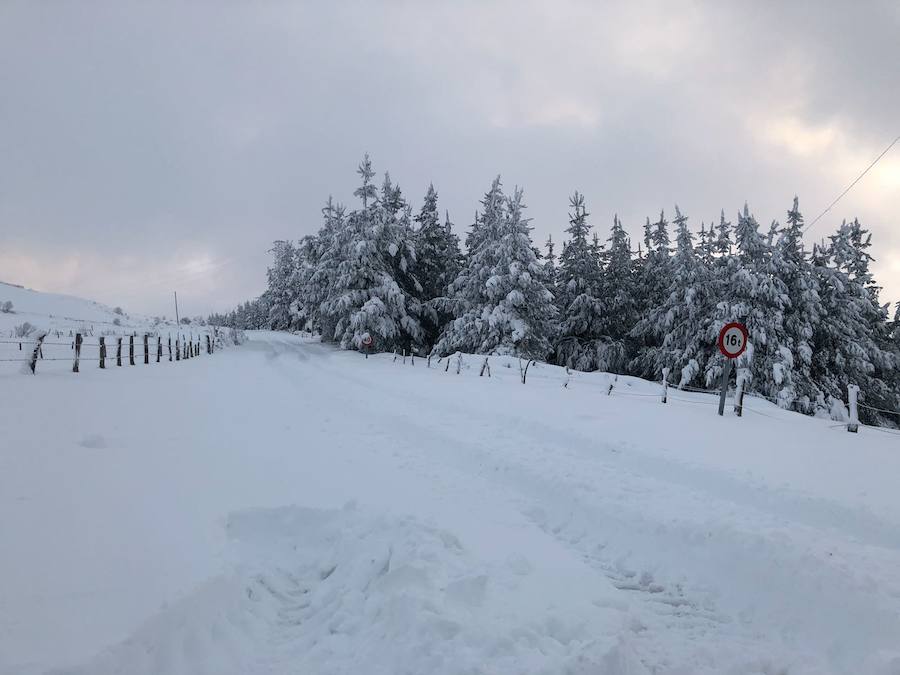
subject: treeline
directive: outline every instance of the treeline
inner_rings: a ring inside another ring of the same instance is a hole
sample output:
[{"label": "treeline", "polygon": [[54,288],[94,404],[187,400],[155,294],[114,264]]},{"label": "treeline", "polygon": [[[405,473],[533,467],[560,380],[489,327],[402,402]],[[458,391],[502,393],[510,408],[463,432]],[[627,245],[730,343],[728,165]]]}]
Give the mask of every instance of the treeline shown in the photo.
[{"label": "treeline", "polygon": [[871,409],[900,410],[900,304],[891,317],[870,270],[870,235],[857,220],[842,223],[833,234],[809,250],[803,244],[804,221],[796,197],[783,224],[775,220],[764,232],[746,204],[733,222],[722,216],[694,233],[676,205],[671,223],[663,213],[644,224],[643,239],[635,248],[616,215],[604,243],[593,230],[583,194],[571,196],[567,235],[558,257],[549,238],[542,254],[533,244],[521,188],[505,194],[499,177],[493,181],[465,238],[465,254],[448,216],[440,217],[437,192],[431,185],[417,214],[387,173],[378,189],[368,155],[359,168],[358,207],[352,211],[328,198],[319,232],[295,242],[275,242],[266,293],[225,316],[210,316],[210,322],[239,328],[306,329],[347,349],[359,349],[369,337],[377,350],[412,349],[444,355],[457,351],[541,358],[584,371],[601,370],[656,379],[667,366],[677,386],[714,388],[724,365],[715,343],[720,327],[730,321],[744,321],[750,333],[749,347],[736,364],[749,389],[785,407],[808,413],[831,414],[844,398],[848,382],[863,388],[866,421],[897,426],[897,417]]}]

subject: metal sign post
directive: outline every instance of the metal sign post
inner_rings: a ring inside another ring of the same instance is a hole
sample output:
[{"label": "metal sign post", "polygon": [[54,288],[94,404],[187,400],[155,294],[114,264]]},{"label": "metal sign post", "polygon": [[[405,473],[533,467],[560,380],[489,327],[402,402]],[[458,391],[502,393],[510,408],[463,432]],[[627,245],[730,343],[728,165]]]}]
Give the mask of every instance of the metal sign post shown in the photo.
[{"label": "metal sign post", "polygon": [[748,340],[748,332],[744,324],[736,322],[731,322],[722,327],[718,337],[718,346],[721,353],[726,357],[726,361],[722,376],[718,415],[723,417],[729,380],[733,366],[732,362],[742,354],[746,348]]}]

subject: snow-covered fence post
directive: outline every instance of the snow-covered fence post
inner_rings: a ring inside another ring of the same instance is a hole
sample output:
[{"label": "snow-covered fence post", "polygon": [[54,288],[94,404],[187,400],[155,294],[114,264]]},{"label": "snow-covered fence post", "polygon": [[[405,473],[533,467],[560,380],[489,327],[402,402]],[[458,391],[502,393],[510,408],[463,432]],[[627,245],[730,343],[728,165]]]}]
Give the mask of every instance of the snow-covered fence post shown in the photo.
[{"label": "snow-covered fence post", "polygon": [[667,381],[670,370],[667,366],[662,369],[662,389],[661,402],[665,405],[667,402],[667,389],[668,385]]},{"label": "snow-covered fence post", "polygon": [[146,332],[143,336],[144,360],[145,365],[149,364],[149,336]]},{"label": "snow-covered fence post", "polygon": [[448,355],[447,360],[445,366],[445,373],[449,371],[450,362],[450,358]]},{"label": "snow-covered fence post", "polygon": [[402,362],[404,366],[406,364],[406,360],[407,354],[405,347],[402,351]]},{"label": "snow-covered fence post", "polygon": [[168,348],[168,359],[170,363],[173,360],[172,355],[172,344],[171,335],[169,335],[168,338],[167,342]]},{"label": "snow-covered fence post", "polygon": [[106,351],[105,337],[100,335],[99,340],[99,366],[101,369],[105,369]]},{"label": "snow-covered fence post", "polygon": [[178,333],[177,335],[176,333],[175,350],[175,357],[176,362],[181,360],[181,350]]},{"label": "snow-covered fence post", "polygon": [[159,363],[161,362],[162,354],[162,349],[161,334],[156,337],[158,338],[157,343],[157,355],[156,362]]},{"label": "snow-covered fence post", "polygon": [[459,375],[461,371],[462,361],[462,354],[461,352],[457,352],[457,363],[456,374]]},{"label": "snow-covered fence post", "polygon": [[207,354],[211,355],[212,353],[211,340],[209,334],[207,333],[205,337],[206,338],[206,342]]},{"label": "snow-covered fence post", "polygon": [[857,402],[858,404],[859,387],[854,384],[848,384],[848,395],[849,421],[847,427],[848,432],[857,433],[859,424],[858,411]]},{"label": "snow-covered fence post", "polygon": [[46,336],[46,332],[38,337],[30,360],[29,365],[32,374],[35,374],[36,368],[36,364],[42,345],[43,341]]},{"label": "snow-covered fence post", "polygon": [[410,353],[410,362],[413,367],[415,364],[415,360],[414,362],[415,356],[415,354],[413,350],[411,350]]},{"label": "snow-covered fence post", "polygon": [[489,357],[485,357],[484,361],[480,370],[479,377],[483,376],[486,371],[489,377],[491,377],[489,363]]},{"label": "snow-covered fence post", "polygon": [[129,336],[129,362],[130,366],[135,366],[134,355],[134,334]]},{"label": "snow-covered fence post", "polygon": [[393,362],[396,362],[398,357],[397,349],[395,348],[393,351],[394,355]]},{"label": "snow-covered fence post", "polygon": [[122,337],[117,337],[117,342],[116,365],[121,368],[122,365]]},{"label": "snow-covered fence post", "polygon": [[432,358],[433,350],[429,352],[429,353],[427,356],[427,368],[430,368],[431,358]]},{"label": "snow-covered fence post", "polygon": [[81,347],[83,339],[81,333],[76,333],[75,338],[75,344],[74,348],[75,352],[73,366],[73,372],[78,374],[79,370],[79,364],[81,351]]},{"label": "snow-covered fence post", "polygon": [[742,375],[738,375],[736,379],[736,386],[734,410],[735,416],[741,417],[743,408],[744,386],[744,378]]}]

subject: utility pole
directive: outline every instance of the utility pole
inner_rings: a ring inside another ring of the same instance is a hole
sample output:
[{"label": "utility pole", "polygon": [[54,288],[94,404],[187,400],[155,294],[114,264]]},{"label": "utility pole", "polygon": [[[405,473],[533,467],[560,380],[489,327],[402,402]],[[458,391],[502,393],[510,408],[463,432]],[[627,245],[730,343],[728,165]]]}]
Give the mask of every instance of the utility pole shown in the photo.
[{"label": "utility pole", "polygon": [[178,310],[177,295],[177,291],[175,291],[174,294],[175,303],[176,321],[176,326],[180,325],[179,315]]}]

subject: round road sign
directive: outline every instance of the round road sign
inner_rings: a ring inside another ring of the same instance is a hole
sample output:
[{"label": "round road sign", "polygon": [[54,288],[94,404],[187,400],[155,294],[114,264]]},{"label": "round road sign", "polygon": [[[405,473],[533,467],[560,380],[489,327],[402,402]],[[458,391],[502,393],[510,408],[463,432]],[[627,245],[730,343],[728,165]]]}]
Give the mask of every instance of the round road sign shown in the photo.
[{"label": "round road sign", "polygon": [[723,355],[730,359],[734,359],[740,356],[745,350],[748,340],[748,332],[744,324],[736,322],[727,323],[721,330],[718,339],[718,345],[719,349]]},{"label": "round road sign", "polygon": [[362,342],[364,346],[369,347],[373,344],[373,340],[371,336],[367,334],[363,339]]}]

